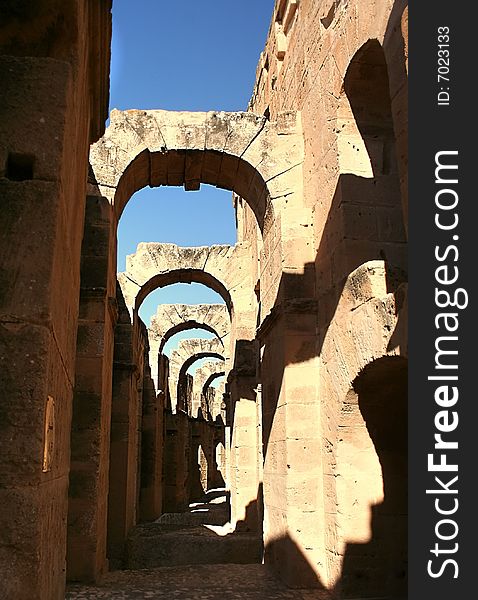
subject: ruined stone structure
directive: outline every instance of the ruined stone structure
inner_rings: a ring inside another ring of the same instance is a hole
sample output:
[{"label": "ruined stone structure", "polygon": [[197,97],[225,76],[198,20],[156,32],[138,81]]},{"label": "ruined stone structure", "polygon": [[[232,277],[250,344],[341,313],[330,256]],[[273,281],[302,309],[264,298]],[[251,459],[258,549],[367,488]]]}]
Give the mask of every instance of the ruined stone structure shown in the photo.
[{"label": "ruined stone structure", "polygon": [[[313,588],[317,598],[406,598],[407,570],[407,253],[407,4],[401,0],[277,0],[247,112],[172,112],[161,110],[112,110],[106,130],[111,0],[57,0],[47,3],[6,3],[0,23],[0,185],[2,189],[0,292],[0,501],[0,597],[18,600],[63,600],[67,581],[96,582],[109,570],[138,564],[138,540],[152,540],[150,526],[159,518],[173,520],[212,488],[226,488],[228,526],[231,563],[247,552],[291,588]],[[128,200],[141,187],[177,185],[196,191],[203,182],[232,191],[237,221],[237,245],[183,248],[158,241],[139,244],[122,273],[116,274],[117,226]],[[224,305],[160,305],[148,329],[137,315],[142,302],[154,289],[180,282],[200,282],[220,294]],[[163,346],[176,332],[202,327],[214,336],[209,340],[188,339],[167,357]],[[214,358],[191,375],[186,372],[198,358]],[[214,390],[210,383],[221,375],[226,382]]]},{"label": "ruined stone structure", "polygon": [[150,361],[152,372],[156,372],[157,380],[158,355],[162,354],[166,343],[177,333],[193,329],[202,329],[216,336],[220,340],[223,352],[229,349],[230,320],[226,306],[221,304],[201,305],[182,305],[178,304],[172,305],[164,304],[158,306],[157,313],[152,316],[148,334],[150,353]]}]

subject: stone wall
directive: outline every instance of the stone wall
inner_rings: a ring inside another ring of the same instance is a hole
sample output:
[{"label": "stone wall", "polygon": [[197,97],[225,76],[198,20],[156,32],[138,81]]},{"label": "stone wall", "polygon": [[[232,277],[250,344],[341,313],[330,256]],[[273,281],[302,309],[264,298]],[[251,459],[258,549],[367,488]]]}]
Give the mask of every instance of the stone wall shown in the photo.
[{"label": "stone wall", "polygon": [[164,304],[158,306],[156,314],[152,316],[148,332],[150,351],[150,363],[152,370],[152,378],[157,381],[158,355],[162,352],[167,341],[178,332],[199,328],[214,334],[220,340],[224,352],[230,353],[230,334],[231,322],[227,307],[222,304],[202,304],[196,305],[174,304]]},{"label": "stone wall", "polygon": [[[231,493],[232,525],[264,534],[265,563],[293,587],[318,587],[318,598],[400,596],[406,588],[406,450],[405,446],[407,338],[407,6],[403,0],[277,0],[248,113],[192,113],[155,110],[113,111],[106,132],[102,124],[106,116],[110,26],[110,2],[52,1],[47,8],[26,2],[24,11],[11,11],[0,25],[0,76],[4,87],[0,102],[0,184],[3,194],[0,332],[1,385],[9,394],[0,404],[2,453],[0,467],[2,595],[6,597],[63,599],[66,561],[70,579],[97,580],[108,566],[121,564],[123,539],[137,519],[153,520],[162,511],[181,511],[209,487],[225,483]],[[237,245],[183,248],[171,244],[141,243],[116,281],[117,224],[132,193],[147,185],[184,185],[186,190],[197,190],[202,182],[233,191],[238,231]],[[145,297],[157,288],[177,282],[200,282],[222,295],[225,307],[161,307],[147,332],[137,313]],[[190,418],[199,385],[204,408],[214,392],[204,389],[204,372],[195,381],[186,373],[189,359],[208,354],[224,357],[227,382],[221,404],[222,423]],[[161,352],[169,335],[198,324],[217,335],[216,339],[184,342],[169,360]]]},{"label": "stone wall", "polygon": [[[399,578],[374,589],[371,581],[380,579],[362,559],[354,574],[349,551],[359,552],[358,541],[343,524],[351,516],[344,507],[341,487],[343,478],[356,477],[356,488],[346,494],[355,494],[365,523],[381,500],[363,496],[374,470],[346,471],[343,439],[343,411],[350,407],[351,397],[347,395],[364,369],[382,357],[407,355],[405,328],[406,319],[407,113],[407,2],[355,0],[347,2],[339,0],[281,0],[276,3],[266,46],[259,62],[250,111],[268,116],[273,121],[286,111],[299,110],[304,139],[303,204],[288,203],[288,210],[281,213],[282,248],[292,246],[302,269],[282,269],[281,286],[284,292],[260,326],[264,453],[265,555],[267,562],[291,585],[309,584],[349,596],[352,578],[363,577],[362,584],[352,593],[366,597],[383,594],[402,593],[406,578],[401,557],[392,568]],[[242,240],[258,240],[258,228],[248,204],[241,207]],[[381,454],[375,439],[358,437],[357,444],[366,443],[375,467]],[[359,410],[354,421],[363,435],[366,419]],[[367,530],[374,545],[383,533]],[[302,274],[313,273],[314,283],[310,287]],[[363,299],[363,305],[351,300],[351,294]],[[392,549],[383,550],[392,562]],[[298,234],[299,230],[311,232],[311,237]]]},{"label": "stone wall", "polygon": [[0,342],[2,399],[0,443],[3,449],[0,461],[0,495],[2,507],[0,553],[0,596],[27,600],[64,598],[67,506],[70,451],[70,429],[75,372],[77,325],[80,289],[80,258],[85,207],[89,144],[102,136],[108,107],[109,47],[111,31],[110,1],[55,1],[46,3],[24,2],[20,11],[14,2],[3,5],[0,23],[0,77],[2,84],[0,103],[0,182],[3,205],[0,229],[2,264],[0,272]]}]

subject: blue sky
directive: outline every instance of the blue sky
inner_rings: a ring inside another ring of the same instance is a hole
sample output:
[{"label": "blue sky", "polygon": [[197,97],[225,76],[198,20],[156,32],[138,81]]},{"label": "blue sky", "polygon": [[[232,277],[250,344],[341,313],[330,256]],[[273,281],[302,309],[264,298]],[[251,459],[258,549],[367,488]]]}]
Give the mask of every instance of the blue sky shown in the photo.
[{"label": "blue sky", "polygon": [[[110,98],[110,107],[123,110],[132,108],[201,111],[216,110],[235,111],[246,110],[252,92],[258,59],[264,47],[272,15],[274,0],[178,0],[174,2],[159,0],[114,0]],[[203,185],[199,192],[186,192],[181,188],[145,188],[134,195],[126,207],[118,228],[118,271],[124,270],[126,255],[134,252],[139,241],[161,241],[193,246],[236,243],[234,214],[230,192]],[[203,286],[182,284],[157,290],[146,299],[139,313],[147,324],[159,303],[180,303],[223,302],[218,295]],[[175,344],[180,337],[189,337],[189,332],[174,337]]]},{"label": "blue sky", "polygon": [[179,0],[175,2],[160,0],[113,0],[113,29],[110,108],[127,109],[160,108],[170,110],[226,110],[230,111],[245,110],[252,92],[258,58],[264,47],[272,15],[274,0]]}]

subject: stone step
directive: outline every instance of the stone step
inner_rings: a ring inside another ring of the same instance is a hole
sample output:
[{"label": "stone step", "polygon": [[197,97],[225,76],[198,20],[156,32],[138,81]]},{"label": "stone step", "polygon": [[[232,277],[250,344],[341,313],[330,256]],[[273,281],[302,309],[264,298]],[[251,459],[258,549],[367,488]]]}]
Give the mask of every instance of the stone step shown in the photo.
[{"label": "stone step", "polygon": [[211,525],[224,526],[229,520],[229,513],[226,507],[222,505],[217,506],[211,505],[197,506],[193,511],[187,512],[169,513],[165,513],[155,522],[162,525],[178,525],[186,528],[203,525]]},{"label": "stone step", "polygon": [[225,535],[220,535],[204,526],[181,528],[176,524],[150,523],[136,526],[129,535],[126,547],[126,569],[141,569],[159,567],[186,565],[227,564],[249,564],[260,563],[262,559],[262,541],[257,534],[245,533],[229,533]]}]

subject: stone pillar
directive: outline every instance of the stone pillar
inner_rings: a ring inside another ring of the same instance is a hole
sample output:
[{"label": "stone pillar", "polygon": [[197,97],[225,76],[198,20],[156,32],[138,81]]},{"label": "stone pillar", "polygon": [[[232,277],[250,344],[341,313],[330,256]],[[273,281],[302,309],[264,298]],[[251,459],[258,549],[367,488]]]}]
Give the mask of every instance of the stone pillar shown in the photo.
[{"label": "stone pillar", "polygon": [[95,580],[107,569],[106,554],[107,515],[110,438],[114,329],[117,313],[114,284],[108,281],[111,262],[111,246],[110,205],[104,197],[88,196],[82,250],[80,309],[78,326],[76,370],[71,437],[71,460],[69,490],[67,562],[67,578],[71,580]]},{"label": "stone pillar", "polygon": [[156,394],[155,388],[147,358],[145,354],[145,363],[143,385],[141,452],[141,477],[140,500],[140,520],[149,521],[157,519],[162,514],[162,476],[164,436],[163,432],[164,426],[164,407],[163,402],[164,394]]},{"label": "stone pillar", "polygon": [[129,531],[136,524],[136,461],[138,449],[137,430],[138,393],[137,388],[138,368],[133,359],[132,327],[127,309],[124,306],[120,313],[119,321],[115,329],[111,425],[108,508],[107,552],[110,569],[121,568],[124,550],[124,544]]},{"label": "stone pillar", "polygon": [[231,492],[231,438],[232,440],[231,431],[231,400],[229,386],[226,382],[221,408],[224,412],[224,421],[225,425],[224,430],[224,458],[225,488],[227,492]]},{"label": "stone pillar", "polygon": [[226,485],[225,481],[226,477],[225,452],[225,427],[223,423],[218,420],[210,425],[212,432],[211,463],[212,467],[208,475],[209,488],[224,488]]},{"label": "stone pillar", "polygon": [[261,367],[263,412],[264,490],[264,529],[265,561],[291,587],[317,586],[317,574],[325,574],[323,487],[322,476],[322,442],[320,430],[320,407],[318,397],[318,359],[316,355],[317,302],[306,299],[284,301],[275,307],[261,327],[262,361]]},{"label": "stone pillar", "polygon": [[163,462],[165,489],[164,512],[179,512],[187,509],[189,497],[188,483],[189,477],[189,460],[192,434],[190,425],[191,421],[186,413],[180,412],[173,414],[169,411],[165,411],[166,427],[166,433]]},{"label": "stone pillar", "polygon": [[157,387],[158,393],[161,397],[164,410],[171,409],[171,400],[169,392],[169,360],[167,356],[163,354],[159,354],[158,359],[158,382]]},{"label": "stone pillar", "polygon": [[202,496],[207,486],[207,465],[205,451],[205,434],[206,425],[204,421],[195,419],[191,421],[192,432],[191,439],[191,445],[189,455],[188,490],[189,502],[198,501]]},{"label": "stone pillar", "polygon": [[[71,179],[78,187],[70,198],[71,186],[65,184],[62,168],[69,152],[62,142],[71,125],[68,89],[72,84],[69,64],[45,58],[0,57],[0,76],[2,91],[0,98],[0,191],[2,199],[2,215],[0,222],[1,267],[0,272],[0,423],[0,442],[2,449],[0,460],[1,543],[0,548],[0,597],[22,599],[61,598],[64,593],[64,558],[66,543],[64,520],[66,515],[69,461],[69,429],[74,376],[74,361],[79,288],[79,263],[85,192],[85,175],[87,151],[86,136],[72,138],[71,145],[78,145],[78,172],[71,171]],[[70,228],[66,219],[77,219],[75,226]],[[40,123],[49,120],[49,128]]]},{"label": "stone pillar", "polygon": [[[3,4],[0,26],[0,194],[3,202],[0,223],[0,444],[2,449],[0,460],[0,597],[20,600],[63,599],[65,582],[66,520],[67,509],[70,433],[80,278],[80,258],[83,227],[89,144],[101,136],[107,109],[108,51],[110,30],[105,19],[109,13],[109,2],[95,3],[69,0],[62,3],[26,3],[20,12],[16,3]],[[100,26],[98,35],[91,35],[89,17]],[[94,70],[88,59],[89,52],[96,56]],[[71,27],[54,27],[58,22],[69,23]]]},{"label": "stone pillar", "polygon": [[250,341],[238,340],[236,344],[236,352],[233,369],[230,373],[228,378],[231,401],[231,451],[230,455],[231,467],[231,522],[241,530],[258,531],[258,516],[257,503],[260,486],[259,473],[259,451],[257,443],[257,429],[256,388],[257,384],[255,343]]}]

